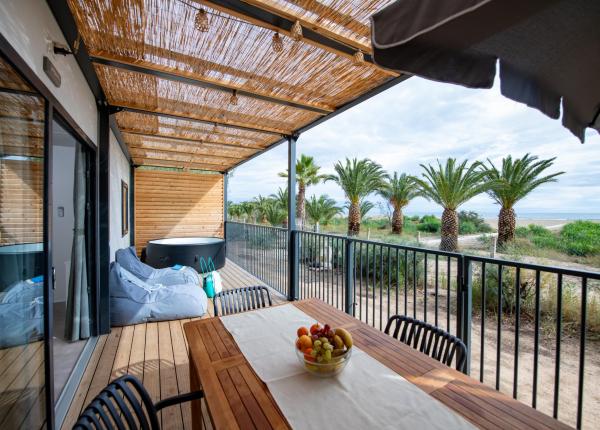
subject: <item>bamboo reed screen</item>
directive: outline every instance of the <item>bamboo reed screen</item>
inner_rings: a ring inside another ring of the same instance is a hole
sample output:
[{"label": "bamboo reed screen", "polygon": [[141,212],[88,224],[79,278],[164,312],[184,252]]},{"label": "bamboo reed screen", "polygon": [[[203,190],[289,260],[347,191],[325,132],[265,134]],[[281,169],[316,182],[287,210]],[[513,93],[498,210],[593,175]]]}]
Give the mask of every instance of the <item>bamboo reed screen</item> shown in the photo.
[{"label": "bamboo reed screen", "polygon": [[[117,115],[117,123],[123,132],[156,136],[164,139],[128,139],[135,163],[223,171],[256,153],[248,149],[264,149],[297,130],[397,76],[368,62],[356,65],[351,54],[341,52],[307,39],[294,40],[287,31],[276,29],[207,1],[185,0],[67,0],[88,53],[112,65],[95,63],[95,69],[110,104],[127,109]],[[366,53],[370,52],[369,33],[369,15],[389,1],[371,0],[360,2],[348,0],[334,0],[327,2],[275,0],[246,0],[246,2],[291,20],[299,20],[303,26]],[[205,33],[196,29],[194,20],[200,6],[208,12],[209,28]],[[271,43],[276,30],[282,34],[283,50],[275,53]],[[226,144],[244,148],[232,156],[232,151],[211,144]],[[175,75],[213,86],[198,85],[174,79]],[[201,141],[203,145],[176,142],[165,138]],[[240,91],[233,102],[233,89]],[[138,68],[137,72],[128,69],[127,65]],[[157,76],[166,72],[173,76]],[[211,123],[220,123],[217,130]],[[154,115],[137,113],[147,111]]]},{"label": "bamboo reed screen", "polygon": [[136,247],[139,253],[146,246],[148,241],[154,239],[174,237],[215,236],[223,237],[224,208],[223,175],[217,174],[201,174],[153,170],[135,169],[135,235]]}]

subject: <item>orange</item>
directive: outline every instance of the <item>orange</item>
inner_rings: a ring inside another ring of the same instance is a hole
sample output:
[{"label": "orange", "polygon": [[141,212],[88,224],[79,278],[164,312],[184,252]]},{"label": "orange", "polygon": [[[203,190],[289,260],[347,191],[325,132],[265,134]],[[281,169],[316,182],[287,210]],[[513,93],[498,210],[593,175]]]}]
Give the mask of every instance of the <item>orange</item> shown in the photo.
[{"label": "orange", "polygon": [[306,361],[314,362],[315,360],[315,358],[310,355],[312,351],[312,348],[307,348],[304,352],[304,357]]},{"label": "orange", "polygon": [[305,327],[300,327],[297,331],[297,336],[300,337],[304,335],[308,335],[309,334],[309,330]]},{"label": "orange", "polygon": [[304,351],[309,348],[312,348],[312,340],[310,336],[306,335],[303,335],[298,338],[297,344],[299,345],[301,351]]}]

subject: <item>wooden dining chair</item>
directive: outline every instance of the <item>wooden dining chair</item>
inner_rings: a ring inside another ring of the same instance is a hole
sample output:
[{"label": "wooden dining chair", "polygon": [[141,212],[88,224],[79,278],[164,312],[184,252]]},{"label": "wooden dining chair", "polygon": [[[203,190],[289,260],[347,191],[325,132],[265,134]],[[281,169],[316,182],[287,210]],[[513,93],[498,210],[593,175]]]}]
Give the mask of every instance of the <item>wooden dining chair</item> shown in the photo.
[{"label": "wooden dining chair", "polygon": [[108,430],[119,429],[160,430],[158,413],[161,409],[189,401],[201,399],[204,395],[203,390],[196,391],[181,395],[168,398],[153,404],[149,394],[138,379],[131,375],[125,375],[116,379],[100,392],[85,409],[73,427],[73,430],[97,430],[104,429]]},{"label": "wooden dining chair", "polygon": [[430,324],[411,317],[400,315],[396,315],[389,318],[384,331],[386,334],[390,335],[390,331],[393,325],[394,329],[391,335],[395,338],[421,352],[451,367],[454,359],[457,370],[464,372],[467,356],[467,349],[465,344],[457,337],[441,329]]},{"label": "wooden dining chair", "polygon": [[269,291],[265,286],[252,286],[250,287],[245,287],[229,290],[224,290],[216,294],[213,298],[214,310],[214,316],[222,316],[272,306],[272,303]]}]

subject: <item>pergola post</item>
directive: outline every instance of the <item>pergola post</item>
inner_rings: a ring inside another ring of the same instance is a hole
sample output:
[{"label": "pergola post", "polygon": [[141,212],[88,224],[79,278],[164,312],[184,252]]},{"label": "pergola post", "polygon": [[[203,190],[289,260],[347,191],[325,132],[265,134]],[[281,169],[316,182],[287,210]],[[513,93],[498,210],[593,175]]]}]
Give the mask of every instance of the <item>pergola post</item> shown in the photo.
[{"label": "pergola post", "polygon": [[223,237],[226,242],[227,236],[227,231],[228,209],[228,172],[224,172],[223,175]]},{"label": "pergola post", "polygon": [[288,136],[288,182],[287,186],[288,192],[288,223],[287,227],[288,231],[288,299],[291,301],[298,300],[298,248],[296,226],[296,144],[298,135]]}]

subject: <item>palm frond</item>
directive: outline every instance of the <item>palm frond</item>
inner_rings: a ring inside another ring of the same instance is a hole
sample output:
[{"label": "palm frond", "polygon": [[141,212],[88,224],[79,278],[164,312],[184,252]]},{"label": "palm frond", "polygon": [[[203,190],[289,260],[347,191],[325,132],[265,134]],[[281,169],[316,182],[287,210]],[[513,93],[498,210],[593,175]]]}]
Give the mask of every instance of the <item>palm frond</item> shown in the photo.
[{"label": "palm frond", "polygon": [[357,203],[370,194],[379,190],[383,187],[384,181],[388,176],[379,164],[371,160],[367,159],[358,160],[355,158],[351,160],[346,157],[344,165],[340,160],[334,165],[335,175],[328,175],[325,180],[335,182],[342,188],[347,198],[353,203]]}]

